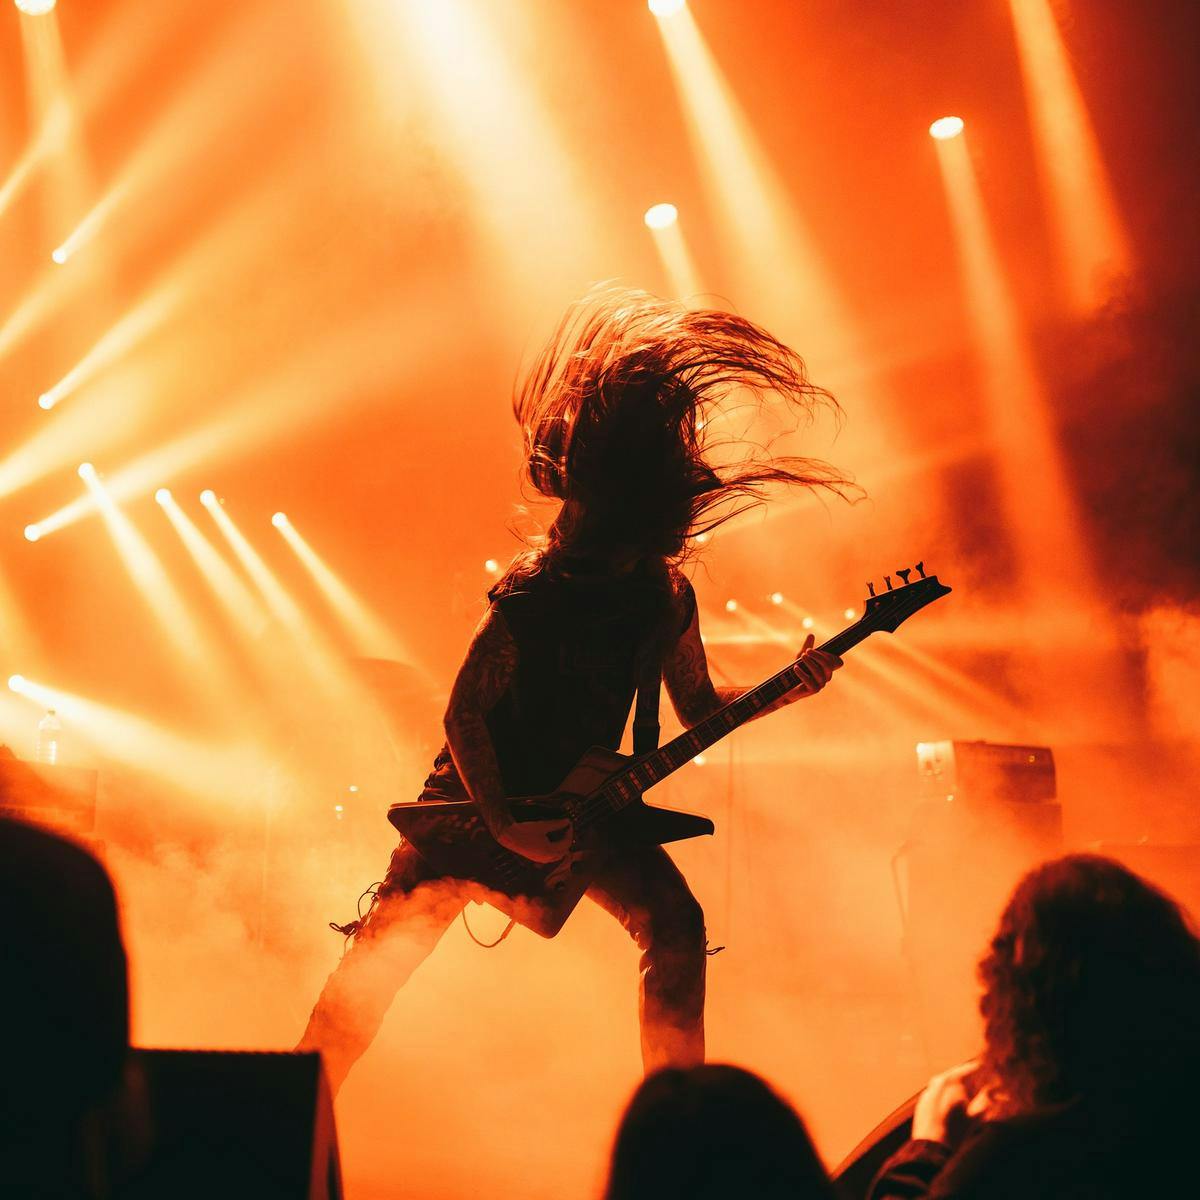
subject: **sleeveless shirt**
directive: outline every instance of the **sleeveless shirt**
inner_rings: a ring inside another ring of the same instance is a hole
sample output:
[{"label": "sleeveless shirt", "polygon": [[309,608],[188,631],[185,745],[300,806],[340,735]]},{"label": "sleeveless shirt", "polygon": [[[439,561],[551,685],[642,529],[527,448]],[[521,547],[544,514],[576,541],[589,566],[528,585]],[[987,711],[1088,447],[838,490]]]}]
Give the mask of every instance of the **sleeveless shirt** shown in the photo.
[{"label": "sleeveless shirt", "polygon": [[[486,718],[507,796],[539,795],[553,791],[590,746],[618,749],[632,706],[642,654],[661,655],[690,625],[695,602],[690,583],[673,572],[669,580],[639,568],[623,576],[588,572],[584,565],[570,573],[543,573],[522,581],[511,591],[498,587],[488,596],[504,619],[517,650],[517,664],[506,690]],[[422,792],[428,798],[465,798],[467,794],[447,747],[441,748]]]}]

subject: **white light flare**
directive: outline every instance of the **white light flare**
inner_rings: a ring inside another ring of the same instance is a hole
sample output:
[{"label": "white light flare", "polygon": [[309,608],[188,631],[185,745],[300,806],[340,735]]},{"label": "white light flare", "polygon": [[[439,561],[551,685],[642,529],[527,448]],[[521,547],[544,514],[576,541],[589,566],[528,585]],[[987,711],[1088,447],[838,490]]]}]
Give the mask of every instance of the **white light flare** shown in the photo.
[{"label": "white light flare", "polygon": [[678,219],[678,211],[675,205],[668,203],[658,203],[646,210],[643,220],[646,226],[652,230],[663,230],[675,224]]},{"label": "white light flare", "polygon": [[653,15],[660,18],[668,17],[676,14],[683,10],[686,5],[686,0],[648,0],[648,8]]},{"label": "white light flare", "polygon": [[930,136],[937,140],[944,141],[958,136],[964,131],[964,122],[962,118],[957,116],[947,116],[935,120],[929,127]]}]

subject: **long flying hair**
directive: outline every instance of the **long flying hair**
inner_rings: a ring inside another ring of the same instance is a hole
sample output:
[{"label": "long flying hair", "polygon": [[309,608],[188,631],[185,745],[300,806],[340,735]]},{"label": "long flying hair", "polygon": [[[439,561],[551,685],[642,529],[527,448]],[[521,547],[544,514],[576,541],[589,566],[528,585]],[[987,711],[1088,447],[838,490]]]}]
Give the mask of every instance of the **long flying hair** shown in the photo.
[{"label": "long flying hair", "polygon": [[1008,902],[989,951],[979,965],[986,1044],[982,1073],[996,1084],[1002,1115],[1017,1115],[1044,1105],[1083,1099],[1111,1113],[1161,1111],[1156,1101],[1182,1085],[1191,1096],[1200,1059],[1200,945],[1176,902],[1115,861],[1094,855],[1070,855],[1040,866],[1025,876]]},{"label": "long flying hair", "polygon": [[800,418],[823,406],[841,413],[831,395],[810,383],[801,357],[764,329],[741,317],[719,310],[694,310],[640,291],[607,286],[594,289],[569,311],[516,390],[513,409],[523,431],[527,480],[541,494],[564,502],[542,549],[542,556],[645,557],[677,562],[686,556],[697,537],[761,500],[767,484],[788,484],[845,494],[853,485],[828,464],[810,459],[749,452],[725,464],[714,462],[707,434],[710,420],[734,392],[744,392],[760,405],[768,393],[777,395]]}]

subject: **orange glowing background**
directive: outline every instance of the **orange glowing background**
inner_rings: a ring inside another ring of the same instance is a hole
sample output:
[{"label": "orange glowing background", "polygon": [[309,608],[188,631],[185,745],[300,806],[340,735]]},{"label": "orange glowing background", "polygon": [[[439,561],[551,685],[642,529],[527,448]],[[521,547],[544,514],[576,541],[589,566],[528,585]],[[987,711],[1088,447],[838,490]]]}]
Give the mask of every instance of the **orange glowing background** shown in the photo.
[{"label": "orange glowing background", "polygon": [[[121,894],[133,976],[134,1037],[144,1045],[291,1046],[340,947],[325,922],[346,920],[390,851],[386,803],[415,795],[437,745],[446,690],[494,574],[547,512],[518,507],[519,441],[508,404],[514,377],[567,303],[603,278],[740,311],[791,341],[846,412],[779,443],[852,471],[868,496],[854,506],[792,495],[717,532],[695,577],[715,677],[748,685],[773,672],[809,630],[828,637],[862,601],[865,583],[923,558],[956,592],[884,644],[866,644],[824,697],[757,724],[667,785],[662,800],[714,816],[718,838],[676,851],[724,952],[710,967],[710,1053],[760,1069],[798,1102],[831,1163],[934,1070],[912,1011],[889,865],[915,804],[915,742],[977,737],[1055,746],[1069,841],[1199,840],[1192,775],[1200,742],[1200,633],[1197,626],[1196,231],[1191,0],[1156,4],[980,0],[923,4],[700,0],[658,19],[641,0],[256,0],[216,5],[174,0],[61,0],[52,15],[29,18],[0,3],[0,556],[0,675],[25,681],[0,695],[0,740],[28,759],[44,707],[59,702],[65,757],[102,768],[98,833]],[[486,956],[456,925],[397,1002],[378,1042],[342,1091],[337,1112],[350,1197],[594,1194],[615,1115],[636,1079],[635,952],[607,918],[585,907],[552,946],[522,932]],[[934,143],[929,123],[952,112],[966,121],[960,138]],[[677,222],[651,230],[643,215],[660,202],[677,206]],[[479,910],[471,919],[486,936],[500,918]]]}]

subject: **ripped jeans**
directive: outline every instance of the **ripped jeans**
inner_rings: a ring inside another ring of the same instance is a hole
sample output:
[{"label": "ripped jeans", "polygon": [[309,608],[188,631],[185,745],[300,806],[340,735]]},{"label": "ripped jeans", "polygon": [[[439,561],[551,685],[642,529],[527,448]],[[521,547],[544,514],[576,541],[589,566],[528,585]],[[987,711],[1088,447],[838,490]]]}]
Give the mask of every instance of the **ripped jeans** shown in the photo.
[{"label": "ripped jeans", "polygon": [[[334,1091],[376,1035],[394,996],[478,889],[469,882],[435,875],[411,845],[403,841],[393,853],[385,879],[352,942],[320,994],[298,1048],[321,1051]],[[626,847],[606,861],[586,895],[619,920],[641,950],[639,1011],[643,1062],[647,1072],[668,1065],[688,1066],[704,1060],[705,935],[703,913],[675,864],[660,845]]]}]

